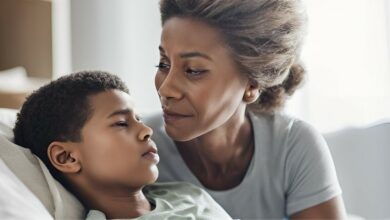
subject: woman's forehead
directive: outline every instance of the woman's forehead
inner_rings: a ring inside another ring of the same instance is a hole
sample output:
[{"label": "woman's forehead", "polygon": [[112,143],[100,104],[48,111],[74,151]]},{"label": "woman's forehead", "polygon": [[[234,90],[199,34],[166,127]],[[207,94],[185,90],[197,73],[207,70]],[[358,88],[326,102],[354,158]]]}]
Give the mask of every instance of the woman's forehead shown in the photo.
[{"label": "woman's forehead", "polygon": [[223,41],[217,28],[215,28],[203,22],[193,19],[189,18],[185,18],[173,17],[166,21],[164,24],[161,36],[161,47],[165,53],[169,53],[174,49],[180,50],[180,52],[190,52],[194,51],[203,52],[210,52],[217,48],[221,47]]}]

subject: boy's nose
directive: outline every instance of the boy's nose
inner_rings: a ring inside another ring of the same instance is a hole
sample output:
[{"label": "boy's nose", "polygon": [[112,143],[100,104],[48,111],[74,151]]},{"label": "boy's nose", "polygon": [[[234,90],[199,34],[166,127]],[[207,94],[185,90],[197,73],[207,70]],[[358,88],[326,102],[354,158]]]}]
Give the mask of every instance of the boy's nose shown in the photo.
[{"label": "boy's nose", "polygon": [[149,127],[143,124],[142,123],[142,128],[140,132],[139,131],[138,139],[141,141],[146,141],[150,139],[153,133],[153,130]]}]

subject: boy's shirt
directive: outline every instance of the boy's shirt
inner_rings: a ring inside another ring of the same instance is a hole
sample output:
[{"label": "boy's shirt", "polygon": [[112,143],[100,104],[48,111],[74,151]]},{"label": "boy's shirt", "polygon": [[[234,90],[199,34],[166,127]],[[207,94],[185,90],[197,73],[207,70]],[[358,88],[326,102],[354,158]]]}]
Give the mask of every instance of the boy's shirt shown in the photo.
[{"label": "boy's shirt", "polygon": [[[189,183],[179,182],[174,182],[170,183],[157,183],[147,186],[143,190],[145,195],[151,203],[155,205],[155,209],[149,213],[134,219],[140,220],[149,219],[147,220],[155,219],[157,220],[172,219],[228,219],[232,218],[224,211],[222,207],[213,200],[209,194],[202,189]],[[103,212],[96,210],[90,210],[86,218],[88,220],[100,220],[107,219]]]}]

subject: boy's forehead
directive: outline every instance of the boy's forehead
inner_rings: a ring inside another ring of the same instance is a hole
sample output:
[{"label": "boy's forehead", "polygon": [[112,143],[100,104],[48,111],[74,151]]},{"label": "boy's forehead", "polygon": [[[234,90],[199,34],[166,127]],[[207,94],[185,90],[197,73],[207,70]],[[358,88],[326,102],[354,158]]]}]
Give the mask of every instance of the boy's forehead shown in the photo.
[{"label": "boy's forehead", "polygon": [[122,91],[118,90],[109,90],[97,94],[90,97],[90,105],[92,109],[93,109],[95,114],[99,114],[100,116],[108,114],[110,114],[114,111],[125,109],[133,110],[135,106],[133,98],[128,94]]}]

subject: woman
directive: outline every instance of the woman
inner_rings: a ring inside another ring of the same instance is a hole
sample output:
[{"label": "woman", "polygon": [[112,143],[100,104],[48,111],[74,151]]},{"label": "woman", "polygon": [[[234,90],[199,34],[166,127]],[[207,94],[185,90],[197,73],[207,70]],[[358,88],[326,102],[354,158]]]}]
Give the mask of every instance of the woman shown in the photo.
[{"label": "woman", "polygon": [[160,60],[155,78],[155,83],[164,114],[145,121],[155,129],[154,139],[157,143],[161,160],[159,166],[160,174],[159,181],[184,181],[191,182],[207,190],[218,203],[234,218],[329,218],[336,219],[345,217],[345,212],[333,163],[326,144],[321,136],[312,127],[301,121],[278,113],[288,95],[292,95],[303,79],[304,69],[299,63],[299,56],[305,19],[298,0],[161,0],[160,9],[163,27],[159,49],[160,53]]}]

